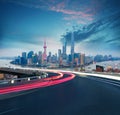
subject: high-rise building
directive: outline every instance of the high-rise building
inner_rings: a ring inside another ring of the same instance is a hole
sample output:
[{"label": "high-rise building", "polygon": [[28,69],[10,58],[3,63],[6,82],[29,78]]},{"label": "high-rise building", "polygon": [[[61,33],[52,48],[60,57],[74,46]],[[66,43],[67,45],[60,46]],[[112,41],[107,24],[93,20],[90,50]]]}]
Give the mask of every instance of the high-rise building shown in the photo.
[{"label": "high-rise building", "polygon": [[21,65],[26,65],[27,63],[27,59],[26,52],[22,52],[21,63]]},{"label": "high-rise building", "polygon": [[77,66],[78,66],[80,61],[79,62],[80,57],[80,53],[74,53],[74,65]]},{"label": "high-rise building", "polygon": [[80,54],[80,65],[83,66],[85,65],[85,54]]},{"label": "high-rise building", "polygon": [[29,53],[28,51],[27,59],[27,63],[28,65],[32,65],[33,61],[32,63],[32,57],[34,54],[33,50],[32,52],[31,50]]},{"label": "high-rise building", "polygon": [[60,63],[60,59],[62,55],[61,50],[62,49],[58,49],[58,63]]},{"label": "high-rise building", "polygon": [[49,54],[50,58],[52,55],[52,53],[50,51]]},{"label": "high-rise building", "polygon": [[51,59],[52,63],[56,63],[57,61],[57,54],[53,55],[52,55]]},{"label": "high-rise building", "polygon": [[32,58],[32,56],[34,53],[35,52],[31,51],[29,52],[28,53],[27,58]]},{"label": "high-rise building", "polygon": [[74,32],[72,32],[71,39],[71,67],[73,67],[74,61]]},{"label": "high-rise building", "polygon": [[63,59],[66,59],[67,57],[66,51],[67,43],[66,39],[64,37],[63,46],[63,51],[62,55]]},{"label": "high-rise building", "polygon": [[22,56],[25,60],[27,58],[26,53],[27,52],[22,52]]},{"label": "high-rise building", "polygon": [[50,51],[49,54],[47,57],[47,62],[51,63],[52,53]]},{"label": "high-rise building", "polygon": [[27,65],[32,65],[32,58],[28,58],[27,61]]},{"label": "high-rise building", "polygon": [[38,56],[38,64],[41,65],[42,63],[42,51],[39,51]]},{"label": "high-rise building", "polygon": [[19,55],[15,60],[15,64],[21,64],[21,57]]},{"label": "high-rise building", "polygon": [[32,60],[33,64],[37,64],[38,62],[38,56],[36,52],[32,57]]}]

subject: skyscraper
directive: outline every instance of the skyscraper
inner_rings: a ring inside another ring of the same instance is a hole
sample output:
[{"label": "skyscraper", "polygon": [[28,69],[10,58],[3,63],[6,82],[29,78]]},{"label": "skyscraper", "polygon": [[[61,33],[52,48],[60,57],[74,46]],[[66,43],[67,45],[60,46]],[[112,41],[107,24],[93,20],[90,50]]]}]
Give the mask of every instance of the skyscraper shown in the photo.
[{"label": "skyscraper", "polygon": [[59,65],[62,65],[62,56],[61,49],[58,49],[58,61]]},{"label": "skyscraper", "polygon": [[71,37],[71,59],[72,57],[71,62],[71,66],[73,69],[74,59],[74,32],[72,32]]},{"label": "skyscraper", "polygon": [[22,52],[22,56],[25,60],[27,58],[26,53],[27,52]]},{"label": "skyscraper", "polygon": [[51,61],[52,56],[52,53],[50,51],[49,54],[47,57],[47,62],[51,63],[52,59]]},{"label": "skyscraper", "polygon": [[42,62],[42,51],[39,51],[38,56],[38,62],[41,66]]},{"label": "skyscraper", "polygon": [[28,53],[27,58],[32,58],[32,56],[34,53],[35,52],[31,51],[29,52]]},{"label": "skyscraper", "polygon": [[62,54],[61,53],[61,49],[58,49],[58,62]]},{"label": "skyscraper", "polygon": [[80,65],[83,66],[85,65],[85,54],[80,54]]},{"label": "skyscraper", "polygon": [[32,57],[32,60],[33,64],[37,64],[38,60],[38,56],[36,52]]},{"label": "skyscraper", "polygon": [[63,46],[63,59],[66,59],[67,55],[66,54],[66,50],[67,42],[65,38],[64,37]]},{"label": "skyscraper", "polygon": [[26,65],[27,63],[27,59],[26,52],[22,52],[21,63],[22,65]]},{"label": "skyscraper", "polygon": [[28,51],[27,59],[27,63],[28,65],[32,65],[33,61],[32,63],[32,57],[34,54],[33,50],[32,52],[31,50],[29,53]]}]

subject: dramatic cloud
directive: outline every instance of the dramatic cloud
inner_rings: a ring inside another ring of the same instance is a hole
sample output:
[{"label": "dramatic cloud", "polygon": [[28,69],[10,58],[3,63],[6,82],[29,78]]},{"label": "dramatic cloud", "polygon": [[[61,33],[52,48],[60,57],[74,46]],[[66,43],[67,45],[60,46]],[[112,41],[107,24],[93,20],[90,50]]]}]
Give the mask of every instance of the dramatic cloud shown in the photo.
[{"label": "dramatic cloud", "polygon": [[[28,49],[31,48],[35,49],[40,48],[39,45],[43,49],[42,43],[46,37],[48,42],[49,40],[48,46],[50,47],[49,50],[52,49],[52,46],[56,46],[56,50],[60,48],[62,47],[62,42],[59,42],[59,40],[62,34],[62,38],[61,41],[66,38],[67,44],[68,45],[70,45],[71,41],[71,35],[73,31],[74,35],[74,36],[77,49],[78,52],[84,51],[91,52],[102,52],[100,51],[108,52],[110,51],[114,53],[115,52],[119,52],[120,48],[120,1],[118,0],[1,0],[0,3],[0,11],[2,11],[0,17],[0,48],[4,49],[5,48],[16,48],[20,47]],[[54,45],[52,44],[57,44],[57,41],[59,45]],[[74,27],[74,31],[73,29],[72,27]],[[61,47],[60,47],[60,43],[61,43]]]},{"label": "dramatic cloud", "polygon": [[[6,0],[3,2],[7,1],[11,3],[15,3],[23,6],[34,8],[47,9],[45,10],[53,11],[58,13],[62,13],[63,15],[63,20],[69,21],[71,24],[71,22],[74,23],[81,24],[79,23],[83,24],[87,24],[93,21],[94,19],[94,14],[93,16],[94,11],[92,11],[91,6],[92,8],[92,3],[89,3],[88,0],[82,1],[81,2],[78,0],[79,1],[67,0],[45,0],[47,1],[43,0],[8,0],[10,1]],[[89,4],[84,4],[84,2],[88,3]],[[90,5],[89,9],[88,6],[88,5]]]},{"label": "dramatic cloud", "polygon": [[[84,26],[81,28],[79,28],[76,30],[75,31],[73,30],[74,35],[75,43],[80,43],[82,44],[80,45],[85,44],[85,47],[93,47],[93,49],[96,47],[98,47],[102,49],[108,48],[111,49],[115,49],[120,50],[120,33],[119,35],[120,29],[120,19],[119,15],[120,17],[120,12],[115,14],[114,14],[110,16],[97,21],[93,23],[86,26]],[[66,39],[68,45],[72,44],[71,43],[71,37],[72,33],[73,32],[69,31],[64,35],[61,37],[64,37],[60,40],[62,41],[62,39]]]}]

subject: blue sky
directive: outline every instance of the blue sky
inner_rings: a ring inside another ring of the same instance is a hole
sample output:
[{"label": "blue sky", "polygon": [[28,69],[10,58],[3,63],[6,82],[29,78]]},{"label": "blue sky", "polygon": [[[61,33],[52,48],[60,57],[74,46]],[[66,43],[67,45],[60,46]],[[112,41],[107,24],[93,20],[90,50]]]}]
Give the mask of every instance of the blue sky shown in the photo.
[{"label": "blue sky", "polygon": [[[60,48],[62,48],[62,39],[66,38],[68,47],[67,48],[67,53],[70,53],[70,47],[71,31],[75,31],[74,33],[75,39],[75,51],[80,53],[85,53],[86,55],[107,54],[111,54],[115,56],[120,56],[120,8],[120,4],[119,0],[1,0],[0,3],[0,56],[15,56],[19,55],[24,51],[28,52],[28,51],[32,50],[36,52],[43,51],[43,43],[45,39],[47,42],[47,52],[52,51],[54,54]],[[73,30],[73,25],[75,29]]]}]

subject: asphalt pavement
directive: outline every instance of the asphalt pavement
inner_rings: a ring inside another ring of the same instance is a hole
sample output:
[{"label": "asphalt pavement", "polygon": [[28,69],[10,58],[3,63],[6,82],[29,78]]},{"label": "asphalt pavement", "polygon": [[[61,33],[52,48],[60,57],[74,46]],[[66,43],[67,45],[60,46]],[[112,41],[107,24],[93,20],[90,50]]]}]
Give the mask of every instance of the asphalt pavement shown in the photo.
[{"label": "asphalt pavement", "polygon": [[119,85],[115,85],[116,83],[107,83],[109,82],[113,82],[111,81],[104,82],[104,79],[99,79],[91,76],[89,77],[84,77],[76,76],[74,79],[63,83],[52,86],[48,86],[48,87],[31,90],[20,93],[14,94],[16,95],[12,94],[10,95],[15,95],[8,98],[5,98],[0,100],[0,115],[120,115],[120,90],[119,81],[117,81],[118,83],[117,84]]}]

